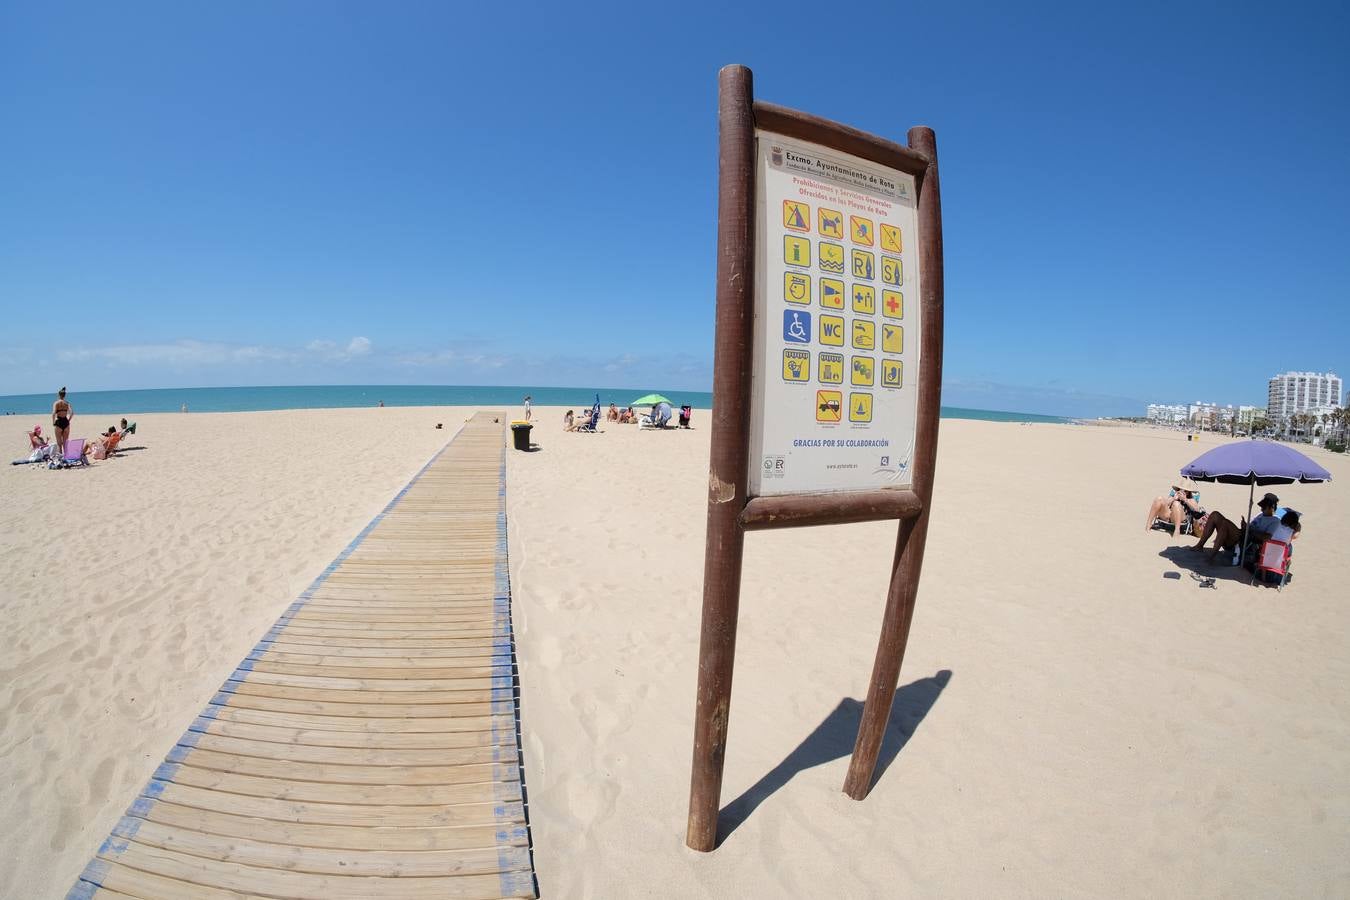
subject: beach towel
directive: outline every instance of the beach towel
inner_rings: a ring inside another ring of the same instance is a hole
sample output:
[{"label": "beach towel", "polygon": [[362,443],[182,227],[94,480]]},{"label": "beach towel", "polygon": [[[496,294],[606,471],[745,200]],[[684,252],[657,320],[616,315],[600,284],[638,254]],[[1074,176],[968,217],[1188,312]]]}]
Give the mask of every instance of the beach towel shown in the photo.
[{"label": "beach towel", "polygon": [[20,465],[38,463],[48,460],[51,450],[51,445],[36,448],[27,458],[16,459],[12,461],[11,465]]}]

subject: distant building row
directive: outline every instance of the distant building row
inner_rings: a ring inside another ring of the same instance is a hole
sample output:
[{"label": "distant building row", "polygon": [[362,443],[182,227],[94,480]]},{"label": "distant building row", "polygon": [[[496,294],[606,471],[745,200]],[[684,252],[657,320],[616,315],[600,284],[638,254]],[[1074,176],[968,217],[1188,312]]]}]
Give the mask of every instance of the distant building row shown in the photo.
[{"label": "distant building row", "polygon": [[[1343,388],[1342,378],[1334,373],[1288,372],[1269,379],[1267,408],[1215,404],[1199,401],[1189,404],[1150,404],[1147,408],[1147,418],[1151,423],[1210,429],[1230,429],[1236,420],[1236,428],[1250,430],[1254,420],[1265,419],[1275,425],[1286,424],[1293,414],[1304,413],[1319,416],[1330,413],[1337,407]],[[1350,407],[1350,395],[1346,396],[1346,405]]]},{"label": "distant building row", "polygon": [[1185,426],[1211,430],[1230,429],[1236,419],[1237,428],[1249,430],[1255,420],[1267,417],[1265,409],[1252,406],[1220,406],[1214,403],[1198,401],[1190,404],[1150,404],[1147,409],[1147,419],[1154,424]]}]

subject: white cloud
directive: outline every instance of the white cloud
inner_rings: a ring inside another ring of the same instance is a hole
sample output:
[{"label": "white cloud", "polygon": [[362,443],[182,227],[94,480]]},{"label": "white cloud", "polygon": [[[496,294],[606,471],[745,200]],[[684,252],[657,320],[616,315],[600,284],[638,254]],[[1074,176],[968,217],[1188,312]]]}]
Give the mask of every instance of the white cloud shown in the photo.
[{"label": "white cloud", "polygon": [[619,357],[607,363],[603,367],[604,371],[608,373],[618,372],[628,369],[638,362],[638,358],[630,353],[624,353]]},{"label": "white cloud", "polygon": [[357,336],[343,348],[330,341],[316,340],[301,348],[260,345],[242,345],[188,339],[165,343],[111,345],[98,347],[69,348],[58,352],[57,360],[64,363],[93,362],[114,363],[121,366],[164,365],[179,367],[203,367],[271,362],[298,363],[316,360],[342,362],[353,358],[370,356],[373,344],[368,338]]}]

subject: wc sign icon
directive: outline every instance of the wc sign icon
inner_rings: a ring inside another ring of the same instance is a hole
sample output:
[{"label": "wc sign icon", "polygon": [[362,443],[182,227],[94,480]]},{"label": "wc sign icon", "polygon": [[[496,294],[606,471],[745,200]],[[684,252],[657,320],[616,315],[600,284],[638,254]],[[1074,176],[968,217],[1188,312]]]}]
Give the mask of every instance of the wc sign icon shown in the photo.
[{"label": "wc sign icon", "polygon": [[788,342],[795,343],[809,343],[811,331],[811,313],[798,310],[783,310],[783,339]]}]

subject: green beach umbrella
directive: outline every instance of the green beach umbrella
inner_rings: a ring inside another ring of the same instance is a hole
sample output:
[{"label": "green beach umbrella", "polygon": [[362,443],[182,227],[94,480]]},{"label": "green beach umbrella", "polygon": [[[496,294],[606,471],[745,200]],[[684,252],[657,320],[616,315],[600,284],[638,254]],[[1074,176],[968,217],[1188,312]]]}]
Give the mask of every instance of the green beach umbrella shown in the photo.
[{"label": "green beach umbrella", "polygon": [[651,393],[631,402],[629,405],[634,407],[641,406],[648,406],[660,403],[672,403],[669,399],[659,394]]}]

